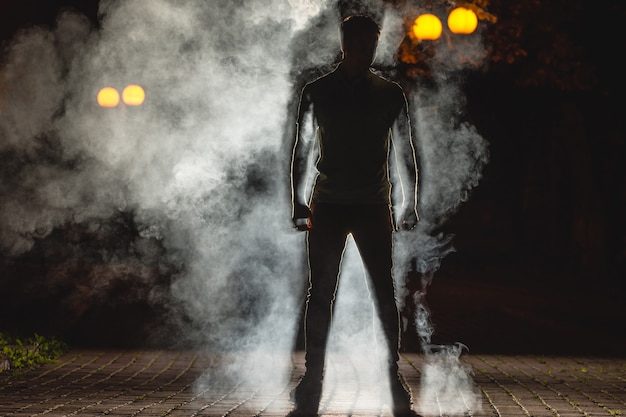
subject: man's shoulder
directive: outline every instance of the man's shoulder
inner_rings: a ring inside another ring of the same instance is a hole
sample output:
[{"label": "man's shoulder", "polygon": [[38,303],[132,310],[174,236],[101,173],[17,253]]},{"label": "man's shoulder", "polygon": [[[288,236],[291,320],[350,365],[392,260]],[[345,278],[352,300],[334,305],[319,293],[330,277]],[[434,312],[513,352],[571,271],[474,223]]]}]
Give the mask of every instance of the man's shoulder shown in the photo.
[{"label": "man's shoulder", "polygon": [[403,90],[400,84],[372,71],[370,75],[374,89],[382,97],[386,99],[397,103],[401,103],[405,102],[405,95]]},{"label": "man's shoulder", "polygon": [[336,92],[339,85],[339,81],[335,69],[305,84],[302,93],[308,100],[313,101],[319,100],[332,95]]},{"label": "man's shoulder", "polygon": [[316,89],[323,88],[338,82],[337,73],[336,69],[322,75],[317,78],[310,81],[305,85],[305,89]]},{"label": "man's shoulder", "polygon": [[399,83],[388,78],[378,73],[374,72],[370,72],[372,79],[374,83],[382,88],[387,88],[391,90],[394,90],[398,92],[402,92],[403,90]]}]

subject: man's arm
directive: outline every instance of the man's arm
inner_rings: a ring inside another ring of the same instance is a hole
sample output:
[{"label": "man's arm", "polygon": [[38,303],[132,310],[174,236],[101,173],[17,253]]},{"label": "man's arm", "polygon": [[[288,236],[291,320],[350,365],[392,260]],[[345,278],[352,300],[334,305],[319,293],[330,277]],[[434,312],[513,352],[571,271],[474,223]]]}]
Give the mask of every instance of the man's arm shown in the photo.
[{"label": "man's arm", "polygon": [[308,197],[306,196],[311,152],[314,141],[313,136],[312,106],[307,96],[305,87],[302,93],[298,109],[291,163],[291,184],[292,206],[292,221],[295,227],[302,231],[310,228],[310,221],[311,213],[308,204]]},{"label": "man's arm", "polygon": [[400,207],[400,214],[397,224],[397,229],[409,230],[415,227],[419,219],[417,211],[418,193],[418,169],[416,153],[412,138],[412,132],[407,103],[403,93],[403,107],[392,128],[392,143],[395,160],[399,178],[402,197],[402,202],[398,204]]}]

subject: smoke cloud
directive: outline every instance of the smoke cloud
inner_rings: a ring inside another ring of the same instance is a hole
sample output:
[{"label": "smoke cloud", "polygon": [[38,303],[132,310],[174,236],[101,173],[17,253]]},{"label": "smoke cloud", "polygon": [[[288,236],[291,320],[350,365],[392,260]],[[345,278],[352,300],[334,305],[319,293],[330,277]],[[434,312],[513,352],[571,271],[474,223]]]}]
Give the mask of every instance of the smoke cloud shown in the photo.
[{"label": "smoke cloud", "polygon": [[464,71],[480,68],[486,54],[480,36],[443,39],[433,45],[435,50],[429,60],[432,82],[416,88],[409,99],[413,109],[413,119],[420,168],[419,177],[420,184],[418,209],[420,221],[413,231],[396,234],[394,272],[401,299],[412,304],[408,310],[414,313],[413,321],[421,348],[425,355],[418,401],[420,412],[426,415],[449,415],[472,414],[481,408],[481,397],[471,378],[471,369],[459,359],[466,346],[459,343],[452,346],[433,346],[431,340],[434,330],[426,297],[428,288],[444,257],[455,250],[452,244],[454,235],[445,235],[437,230],[469,199],[472,189],[478,185],[484,167],[489,161],[488,144],[471,124],[462,119],[466,102],[462,89]]},{"label": "smoke cloud", "polygon": [[[33,27],[22,31],[7,46],[0,70],[0,196],[0,251],[6,259],[17,259],[37,250],[39,243],[61,236],[64,244],[43,254],[59,265],[45,276],[49,287],[78,271],[87,271],[73,280],[85,300],[99,297],[116,280],[126,281],[130,289],[150,288],[122,295],[144,299],[168,312],[169,325],[179,327],[183,342],[243,353],[230,371],[245,381],[281,381],[286,377],[305,290],[304,235],[291,230],[288,179],[290,149],[286,146],[293,120],[294,98],[303,82],[296,75],[332,65],[339,53],[338,28],[340,13],[331,1],[291,0],[243,1],[101,0],[101,24],[97,30],[86,17],[68,10],[59,15],[54,28]],[[472,125],[459,120],[466,102],[454,75],[485,55],[478,39],[454,50],[443,44],[432,64],[436,86],[413,90],[410,97],[420,161],[420,223],[415,231],[397,234],[395,274],[401,296],[406,287],[401,279],[413,268],[423,275],[422,296],[445,255],[451,251],[451,237],[433,234],[437,227],[467,199],[488,159],[487,144]],[[373,313],[362,306],[367,297],[362,268],[349,246],[343,269],[332,341],[335,350],[350,349],[355,340],[371,340]],[[408,11],[371,1],[354,3],[352,12],[373,11],[382,17],[383,29],[376,65],[391,65],[404,34],[402,24]],[[94,101],[99,88],[110,85],[120,91],[128,84],[139,84],[147,91],[145,104],[103,109]],[[106,237],[98,245],[81,243],[81,236]],[[424,345],[430,344],[429,319],[423,320]],[[121,240],[118,231],[131,229]]]}]

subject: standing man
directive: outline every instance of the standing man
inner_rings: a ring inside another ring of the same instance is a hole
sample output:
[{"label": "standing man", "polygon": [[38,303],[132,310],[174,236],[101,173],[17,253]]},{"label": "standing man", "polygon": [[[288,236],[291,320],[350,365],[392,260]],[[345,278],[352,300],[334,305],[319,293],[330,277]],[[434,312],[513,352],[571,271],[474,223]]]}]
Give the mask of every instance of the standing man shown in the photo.
[{"label": "standing man", "polygon": [[[370,66],[374,58],[380,32],[378,24],[368,16],[350,16],[341,23],[342,62],[330,73],[306,85],[301,94],[291,169],[292,198],[293,208],[292,217],[295,228],[308,231],[309,288],[307,296],[305,324],[306,373],[293,393],[296,408],[291,415],[304,416],[317,415],[321,393],[327,344],[340,265],[348,235],[352,235],[368,275],[374,304],[384,332],[389,353],[387,367],[393,403],[392,408],[394,416],[412,416],[410,391],[406,388],[398,371],[400,326],[392,270],[392,232],[397,228],[412,229],[418,221],[416,209],[417,175],[415,151],[412,143],[406,98],[400,86],[371,72]],[[400,206],[391,202],[392,192],[389,169],[391,156],[402,179],[401,187],[404,200],[398,222],[399,227],[395,227],[391,208]],[[307,196],[307,176],[312,155],[317,155],[316,176],[311,197]]]}]

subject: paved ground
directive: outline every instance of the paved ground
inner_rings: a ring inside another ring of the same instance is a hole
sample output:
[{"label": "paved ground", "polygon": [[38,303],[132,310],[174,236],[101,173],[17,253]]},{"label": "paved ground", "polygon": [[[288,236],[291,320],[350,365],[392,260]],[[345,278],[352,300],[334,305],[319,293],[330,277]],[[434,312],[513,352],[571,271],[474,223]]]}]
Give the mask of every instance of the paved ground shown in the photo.
[{"label": "paved ground", "polygon": [[[48,416],[100,415],[121,416],[285,416],[291,408],[288,393],[302,374],[303,356],[301,352],[294,352],[290,377],[280,384],[258,383],[253,387],[236,378],[229,378],[223,367],[234,356],[195,351],[121,351],[78,350],[67,353],[57,362],[21,376],[0,376],[0,416]],[[409,353],[402,356],[401,369],[416,398],[415,409],[425,416],[469,415],[474,416],[613,416],[626,415],[626,359],[597,357],[472,355],[462,354],[458,363],[451,359],[445,363],[429,360],[421,354]],[[389,410],[377,384],[359,382],[359,373],[350,357],[334,355],[323,394],[321,414],[327,416],[389,416]],[[446,371],[446,379],[437,378],[440,370]],[[426,385],[433,389],[429,391],[421,389]]]},{"label": "paved ground", "polygon": [[[505,286],[473,280],[464,282],[442,279],[431,285],[428,297],[435,329],[432,342],[450,348],[458,340],[469,346],[469,351],[424,355],[411,348],[416,342],[404,335],[409,347],[402,352],[401,370],[412,390],[415,402],[414,408],[424,416],[534,416],[567,417],[626,416],[626,335],[623,324],[626,320],[623,297],[564,290],[565,286]],[[289,394],[303,373],[303,353],[289,353],[252,356],[243,352],[211,352],[199,350],[153,350],[147,349],[107,350],[96,347],[75,347],[56,362],[20,376],[0,372],[0,417],[46,416],[285,416],[291,409]],[[335,352],[330,356],[320,413],[325,416],[390,416],[386,388],[371,357]]]}]

